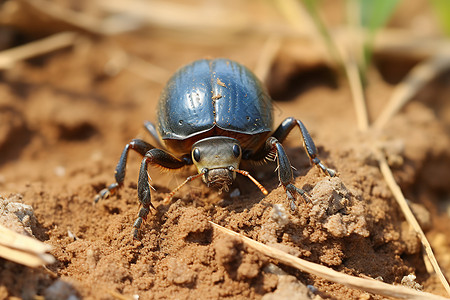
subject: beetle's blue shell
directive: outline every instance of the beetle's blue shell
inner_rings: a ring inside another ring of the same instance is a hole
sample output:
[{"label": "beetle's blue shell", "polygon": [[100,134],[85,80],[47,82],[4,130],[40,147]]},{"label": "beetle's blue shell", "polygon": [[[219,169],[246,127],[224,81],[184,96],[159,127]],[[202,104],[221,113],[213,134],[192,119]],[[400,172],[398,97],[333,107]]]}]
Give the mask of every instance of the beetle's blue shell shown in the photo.
[{"label": "beetle's blue shell", "polygon": [[202,136],[217,129],[223,134],[233,137],[241,135],[258,136],[271,132],[273,124],[272,107],[271,100],[259,81],[252,72],[245,67],[233,61],[225,59],[216,59],[214,60],[199,60],[185,66],[176,72],[169,81],[161,94],[158,111],[158,128],[160,136],[166,143],[170,140],[186,140],[198,135]]}]

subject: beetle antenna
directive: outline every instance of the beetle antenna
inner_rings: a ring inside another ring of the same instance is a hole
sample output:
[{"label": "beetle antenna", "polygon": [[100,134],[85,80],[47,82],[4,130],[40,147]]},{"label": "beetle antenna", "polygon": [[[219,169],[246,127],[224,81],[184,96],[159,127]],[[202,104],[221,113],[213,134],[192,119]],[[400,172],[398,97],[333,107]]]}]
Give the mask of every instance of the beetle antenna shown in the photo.
[{"label": "beetle antenna", "polygon": [[165,197],[163,201],[166,202],[170,201],[171,199],[179,189],[187,183],[196,179],[200,177],[205,173],[203,172],[200,173],[195,175],[190,176],[183,182],[177,187],[173,190]]},{"label": "beetle antenna", "polygon": [[250,175],[248,171],[236,169],[230,169],[233,171],[241,174],[248,177],[261,191],[264,195],[268,195],[268,192],[255,178]]}]

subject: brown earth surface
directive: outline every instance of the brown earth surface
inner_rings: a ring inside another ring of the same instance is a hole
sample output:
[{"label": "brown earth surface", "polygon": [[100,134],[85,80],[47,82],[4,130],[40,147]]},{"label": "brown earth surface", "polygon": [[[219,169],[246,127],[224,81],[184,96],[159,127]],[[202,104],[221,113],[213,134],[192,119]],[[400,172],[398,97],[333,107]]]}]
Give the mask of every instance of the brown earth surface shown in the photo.
[{"label": "brown earth surface", "polygon": [[[338,177],[329,178],[310,165],[302,146],[299,132],[293,131],[285,146],[296,175],[295,184],[311,194],[311,204],[298,199],[298,210],[291,211],[283,188],[279,187],[274,162],[261,166],[244,166],[271,192],[265,197],[245,178],[239,178],[231,190],[238,190],[240,195],[220,194],[199,182],[192,182],[182,188],[169,203],[163,202],[164,196],[195,171],[192,167],[178,172],[161,173],[158,169],[149,168],[153,188],[152,201],[155,207],[142,227],[142,239],[138,242],[131,237],[132,226],[139,208],[136,189],[140,156],[130,153],[124,187],[118,194],[93,205],[95,195],[114,180],[114,169],[123,147],[134,137],[152,140],[142,127],[143,120],[155,121],[158,96],[167,77],[161,76],[161,82],[150,81],[127,69],[114,70],[117,45],[172,73],[183,64],[203,57],[228,57],[254,69],[257,63],[257,54],[265,38],[238,38],[225,42],[208,44],[163,34],[141,32],[110,38],[83,38],[71,48],[19,63],[13,68],[0,73],[0,194],[2,203],[21,202],[32,206],[34,213],[28,225],[36,238],[52,246],[56,264],[33,269],[0,259],[0,299],[11,297],[32,299],[38,295],[53,299],[64,299],[71,295],[86,299],[117,299],[121,297],[147,299],[212,299],[225,298],[248,299],[292,299],[293,295],[339,299],[379,299],[383,297],[348,288],[282,265],[245,246],[240,242],[214,230],[207,221],[212,221],[249,237],[297,256],[355,276],[377,278],[387,283],[400,284],[405,275],[414,274],[425,292],[446,295],[436,276],[429,272],[419,240],[404,218],[379,170],[377,161],[370,150],[373,140],[382,146],[396,178],[430,241],[444,273],[450,278],[449,208],[450,204],[450,130],[449,73],[445,74],[429,84],[382,131],[361,133],[357,129],[351,93],[344,81],[337,79],[323,63],[305,67],[292,54],[293,45],[282,47],[267,83],[276,98],[274,114],[276,126],[289,115],[305,122],[317,145],[323,162],[338,172]],[[394,88],[374,70],[369,73],[368,100],[370,119],[374,120],[384,107]],[[378,59],[391,68],[402,69],[415,63],[387,57]]]}]

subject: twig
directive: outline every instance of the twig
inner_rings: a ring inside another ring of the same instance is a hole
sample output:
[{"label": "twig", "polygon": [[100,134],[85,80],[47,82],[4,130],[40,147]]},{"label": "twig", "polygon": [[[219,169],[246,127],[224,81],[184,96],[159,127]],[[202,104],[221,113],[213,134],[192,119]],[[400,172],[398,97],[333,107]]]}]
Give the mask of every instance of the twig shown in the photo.
[{"label": "twig", "polygon": [[353,288],[369,292],[388,297],[394,297],[402,299],[437,299],[448,299],[440,296],[424,292],[417,291],[412,289],[401,286],[396,286],[381,282],[374,279],[367,279],[353,276],[338,272],[327,267],[298,258],[278,249],[266,245],[251,239],[231,230],[223,227],[215,223],[210,222],[214,228],[222,232],[235,237],[243,241],[248,246],[282,263],[325,279]]},{"label": "twig", "polygon": [[380,150],[375,148],[373,150],[378,160],[380,169],[385,179],[403,213],[407,221],[413,228],[416,232],[419,238],[432,265],[434,270],[445,289],[450,296],[450,287],[435,257],[431,247],[423,231],[411,210],[400,188],[397,184],[395,180],[387,162],[385,158]]},{"label": "twig", "polygon": [[16,62],[31,58],[40,55],[66,47],[73,45],[76,39],[77,34],[73,32],[61,32],[45,38],[20,46],[0,52],[0,70],[5,69],[11,68]]},{"label": "twig", "polygon": [[52,249],[52,247],[33,238],[19,234],[1,225],[0,226],[0,257],[31,267],[35,267],[54,262],[54,257],[49,254],[44,253]]},{"label": "twig", "polygon": [[422,87],[428,83],[435,77],[442,72],[450,68],[450,61],[449,48],[447,47],[413,68],[401,83],[397,85],[391,97],[383,111],[373,125],[375,128],[379,129],[383,128],[390,119],[409,101],[413,98]]}]

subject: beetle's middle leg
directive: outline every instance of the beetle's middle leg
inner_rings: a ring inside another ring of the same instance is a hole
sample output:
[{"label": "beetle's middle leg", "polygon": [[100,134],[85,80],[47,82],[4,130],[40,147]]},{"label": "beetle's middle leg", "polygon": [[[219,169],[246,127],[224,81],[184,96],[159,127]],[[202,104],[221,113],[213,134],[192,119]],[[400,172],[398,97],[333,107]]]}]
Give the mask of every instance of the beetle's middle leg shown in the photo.
[{"label": "beetle's middle leg", "polygon": [[106,188],[100,191],[98,195],[97,195],[94,200],[96,204],[100,199],[104,199],[111,195],[115,194],[120,187],[122,187],[124,180],[126,172],[126,167],[129,150],[131,149],[137,152],[143,156],[150,150],[154,148],[152,145],[140,139],[134,139],[125,146],[115,170],[115,176],[116,182],[111,184]]},{"label": "beetle's middle leg", "polygon": [[166,151],[161,149],[153,148],[148,151],[145,154],[140,167],[137,191],[138,189],[138,198],[142,206],[139,211],[138,216],[134,223],[133,228],[134,226],[133,235],[134,239],[138,239],[139,229],[144,219],[146,218],[150,211],[150,207],[154,208],[151,202],[151,197],[149,179],[147,171],[149,165],[156,165],[168,169],[179,169],[186,165],[191,163],[190,159],[181,159],[177,158]]}]

